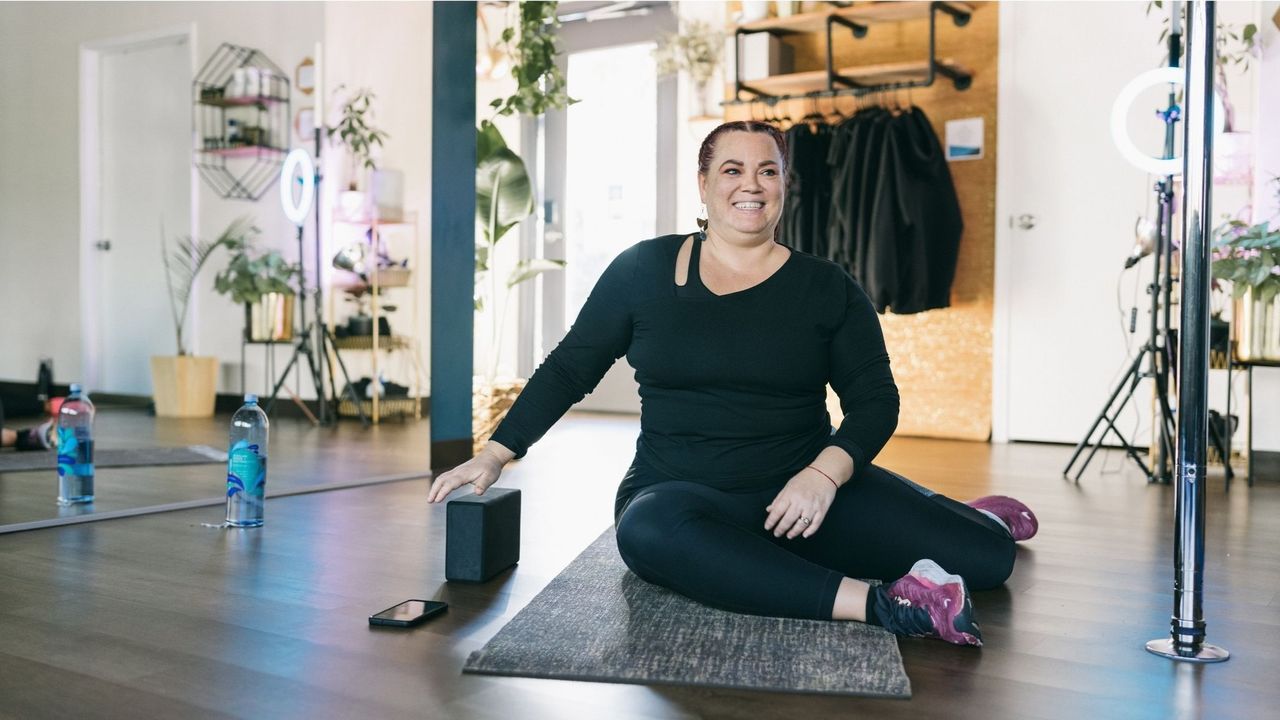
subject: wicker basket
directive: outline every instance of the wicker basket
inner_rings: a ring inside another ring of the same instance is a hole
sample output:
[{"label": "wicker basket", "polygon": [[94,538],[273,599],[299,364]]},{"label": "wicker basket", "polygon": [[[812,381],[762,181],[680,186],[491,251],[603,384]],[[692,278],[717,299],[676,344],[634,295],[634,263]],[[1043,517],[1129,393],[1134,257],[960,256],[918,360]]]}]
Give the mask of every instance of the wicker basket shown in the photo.
[{"label": "wicker basket", "polygon": [[501,422],[527,382],[523,379],[501,379],[489,384],[482,378],[473,378],[473,455],[478,454]]}]

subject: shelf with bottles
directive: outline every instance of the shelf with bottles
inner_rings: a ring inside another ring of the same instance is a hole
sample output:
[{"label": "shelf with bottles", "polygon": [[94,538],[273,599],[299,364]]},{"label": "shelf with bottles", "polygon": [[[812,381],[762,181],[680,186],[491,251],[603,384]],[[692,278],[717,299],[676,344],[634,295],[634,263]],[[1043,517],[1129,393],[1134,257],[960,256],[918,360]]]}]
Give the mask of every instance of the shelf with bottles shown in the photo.
[{"label": "shelf with bottles", "polygon": [[225,108],[231,107],[260,106],[265,109],[267,105],[289,102],[288,98],[262,95],[222,96],[215,93],[219,88],[205,88],[202,92],[198,102],[202,105]]},{"label": "shelf with bottles", "polygon": [[276,182],[290,143],[290,81],[287,75],[258,50],[222,42],[192,81],[192,95],[195,135],[194,162],[203,177],[223,198],[257,200]]},{"label": "shelf with bottles", "polygon": [[196,152],[208,155],[233,158],[264,157],[274,157],[286,155],[286,151],[282,149],[260,145],[238,145],[240,146],[207,148],[202,149]]}]

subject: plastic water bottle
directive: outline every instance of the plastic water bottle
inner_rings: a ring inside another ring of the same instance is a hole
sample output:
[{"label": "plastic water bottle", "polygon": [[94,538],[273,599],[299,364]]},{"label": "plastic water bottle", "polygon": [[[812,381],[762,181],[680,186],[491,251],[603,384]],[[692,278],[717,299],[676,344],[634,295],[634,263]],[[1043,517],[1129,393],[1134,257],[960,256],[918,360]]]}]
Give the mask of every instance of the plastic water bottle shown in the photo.
[{"label": "plastic water bottle", "polygon": [[269,424],[267,416],[258,405],[257,395],[247,393],[244,405],[234,414],[231,422],[228,458],[226,524],[235,527],[256,527],[263,525],[264,509],[264,496],[267,468]]},{"label": "plastic water bottle", "polygon": [[95,413],[95,408],[79,384],[71,384],[69,395],[60,406],[57,422],[58,464],[59,485],[58,504],[65,506],[81,503],[91,503],[94,499],[94,476],[92,427]]}]

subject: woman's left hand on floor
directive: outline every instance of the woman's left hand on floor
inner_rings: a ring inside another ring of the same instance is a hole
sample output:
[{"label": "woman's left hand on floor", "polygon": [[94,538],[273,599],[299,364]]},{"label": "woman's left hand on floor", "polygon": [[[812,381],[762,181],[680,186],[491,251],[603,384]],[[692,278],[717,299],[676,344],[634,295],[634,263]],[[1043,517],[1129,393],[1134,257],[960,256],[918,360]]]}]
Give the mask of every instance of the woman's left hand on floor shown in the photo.
[{"label": "woman's left hand on floor", "polygon": [[767,531],[772,531],[775,537],[785,536],[790,539],[801,536],[808,538],[818,531],[835,496],[836,488],[829,480],[815,472],[803,470],[789,480],[765,511],[769,513],[764,526]]}]

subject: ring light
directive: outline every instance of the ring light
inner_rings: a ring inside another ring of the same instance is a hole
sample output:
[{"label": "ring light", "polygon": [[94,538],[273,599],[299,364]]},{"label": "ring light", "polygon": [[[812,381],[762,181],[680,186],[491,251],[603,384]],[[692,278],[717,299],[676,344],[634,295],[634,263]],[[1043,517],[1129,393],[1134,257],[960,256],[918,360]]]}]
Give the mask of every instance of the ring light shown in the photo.
[{"label": "ring light", "polygon": [[[314,165],[309,153],[299,148],[290,152],[286,158],[281,171],[280,182],[280,195],[282,207],[287,217],[296,225],[300,227],[304,224],[314,198],[315,182]],[[295,199],[293,189],[296,183],[301,183],[301,196]]]},{"label": "ring light", "polygon": [[[1147,71],[1134,78],[1121,91],[1114,102],[1111,118],[1111,132],[1113,141],[1127,161],[1151,174],[1162,176],[1181,175],[1184,161],[1180,158],[1157,158],[1146,154],[1135,145],[1128,132],[1127,121],[1130,108],[1140,93],[1148,88],[1163,84],[1183,84],[1185,69],[1178,67],[1165,67]],[[1221,134],[1225,126],[1225,111],[1220,97],[1214,92],[1214,134]]]}]

